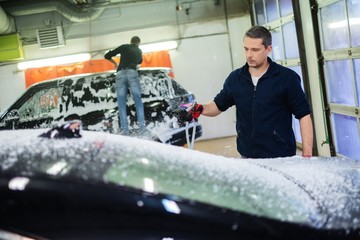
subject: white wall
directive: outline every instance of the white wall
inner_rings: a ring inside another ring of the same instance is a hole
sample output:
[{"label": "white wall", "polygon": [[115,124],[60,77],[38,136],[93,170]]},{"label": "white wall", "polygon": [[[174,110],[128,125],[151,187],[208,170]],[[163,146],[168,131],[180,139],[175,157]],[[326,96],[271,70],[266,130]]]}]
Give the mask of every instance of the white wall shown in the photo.
[{"label": "white wall", "polygon": [[15,64],[11,64],[13,65],[8,65],[1,67],[0,68],[0,112],[4,111],[7,107],[19,97],[25,90],[25,85],[24,76],[23,72],[17,72],[17,69]]},{"label": "white wall", "polygon": [[[194,93],[199,103],[206,103],[212,100],[222,87],[223,81],[232,70],[229,46],[228,35],[224,34],[220,35],[195,38],[183,40],[178,50],[171,52],[171,58],[175,77],[179,83],[189,90]],[[228,111],[215,118],[201,117],[199,120],[203,127],[203,139],[234,135],[235,131],[234,122],[235,116],[233,111]]]},{"label": "white wall", "polygon": [[[197,23],[197,24],[186,25],[182,30],[184,36],[188,38],[181,41],[178,51],[171,51],[171,57],[174,73],[176,80],[186,88],[194,93],[199,103],[207,103],[212,100],[221,89],[224,81],[231,71],[241,66],[245,63],[245,58],[243,52],[242,39],[246,30],[252,25],[249,17],[229,19],[228,26],[229,32],[225,21],[215,21],[204,24]],[[200,139],[208,139],[236,135],[235,127],[236,115],[234,107],[214,118],[201,116],[199,120],[203,127],[203,135]]]},{"label": "white wall", "polygon": [[249,16],[244,16],[242,17],[229,19],[228,23],[229,29],[230,40],[231,48],[231,54],[233,62],[233,68],[236,69],[244,65],[246,61],[244,53],[243,42],[243,38],[245,34],[245,33],[251,26],[251,20]]}]

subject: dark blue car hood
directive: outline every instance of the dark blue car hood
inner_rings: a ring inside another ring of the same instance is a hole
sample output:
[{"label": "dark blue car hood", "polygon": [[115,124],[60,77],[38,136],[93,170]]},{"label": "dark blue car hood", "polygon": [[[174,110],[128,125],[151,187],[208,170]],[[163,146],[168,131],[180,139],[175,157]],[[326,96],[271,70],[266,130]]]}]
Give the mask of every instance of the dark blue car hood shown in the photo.
[{"label": "dark blue car hood", "polygon": [[49,139],[37,137],[45,130],[0,131],[0,177],[9,179],[9,187],[12,179],[30,179],[38,177],[82,183],[91,183],[136,189],[151,194],[165,194],[189,201],[198,202],[225,209],[286,222],[300,224],[320,229],[360,229],[360,163],[349,159],[334,157],[315,157],[308,159],[297,157],[266,159],[233,159],[140,139],[98,132],[83,131],[81,138],[71,139]]}]

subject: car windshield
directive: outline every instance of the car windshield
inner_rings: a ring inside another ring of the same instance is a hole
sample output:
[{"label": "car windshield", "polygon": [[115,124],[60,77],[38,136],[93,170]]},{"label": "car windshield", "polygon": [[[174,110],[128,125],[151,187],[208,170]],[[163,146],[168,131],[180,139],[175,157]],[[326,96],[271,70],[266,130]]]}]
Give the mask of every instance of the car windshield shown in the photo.
[{"label": "car windshield", "polygon": [[[356,204],[360,204],[359,191],[352,185],[351,181],[358,181],[355,186],[359,186],[360,180],[356,175],[356,169],[349,168],[346,176],[338,174],[343,171],[342,160],[322,159],[322,161],[315,159],[299,164],[300,157],[272,160],[266,159],[270,164],[260,160],[248,159],[228,159],[213,155],[199,154],[194,158],[181,149],[175,151],[167,150],[162,150],[163,154],[159,155],[160,149],[154,149],[145,157],[141,150],[129,157],[123,157],[121,161],[115,162],[104,175],[104,179],[114,183],[128,185],[145,190],[172,194],[186,198],[226,208],[288,222],[305,223],[317,227],[332,228],[342,222],[337,219],[328,218],[328,209],[342,218],[345,227]],[[348,204],[344,197],[350,195],[356,199],[353,206],[348,208],[343,205]],[[345,182],[349,182],[346,189],[336,188]],[[359,225],[359,218],[354,218],[352,224]],[[314,171],[311,176],[315,174],[318,178],[308,177],[309,171]],[[315,171],[325,167],[325,172]],[[330,180],[334,188],[328,186]]]},{"label": "car windshield", "polygon": [[359,191],[360,181],[358,172],[359,164],[340,158],[315,158],[306,160],[296,157],[273,159],[233,159],[139,139],[108,134],[84,131],[82,138],[63,140],[38,138],[39,130],[26,130],[26,134],[16,135],[18,131],[5,131],[0,141],[0,164],[2,171],[9,170],[33,175],[46,174],[61,178],[71,176],[82,180],[109,183],[138,189],[151,193],[171,194],[180,198],[196,201],[251,214],[289,222],[301,223],[320,228],[360,227],[360,219],[352,216],[360,216],[360,195]]}]

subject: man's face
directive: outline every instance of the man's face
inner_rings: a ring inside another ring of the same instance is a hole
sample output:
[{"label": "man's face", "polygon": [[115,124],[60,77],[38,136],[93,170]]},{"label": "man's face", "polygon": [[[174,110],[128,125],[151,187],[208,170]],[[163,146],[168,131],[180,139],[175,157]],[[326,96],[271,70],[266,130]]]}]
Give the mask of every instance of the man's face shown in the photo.
[{"label": "man's face", "polygon": [[244,40],[244,49],[247,62],[249,66],[249,67],[258,68],[262,66],[267,60],[267,57],[270,53],[272,48],[271,44],[270,46],[266,47],[262,44],[262,39],[260,38],[253,38],[245,37]]}]

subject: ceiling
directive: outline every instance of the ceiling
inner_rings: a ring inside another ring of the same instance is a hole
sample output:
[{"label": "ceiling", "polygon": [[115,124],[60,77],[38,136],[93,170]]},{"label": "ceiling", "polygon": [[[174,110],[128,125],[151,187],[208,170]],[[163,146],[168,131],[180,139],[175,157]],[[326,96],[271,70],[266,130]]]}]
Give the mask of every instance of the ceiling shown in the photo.
[{"label": "ceiling", "polygon": [[[49,30],[55,29],[57,38],[63,37],[64,41],[86,39],[90,38],[107,36],[116,33],[128,32],[137,30],[152,29],[165,26],[172,26],[173,29],[192,23],[206,22],[219,19],[225,23],[226,19],[249,14],[248,1],[244,0],[132,0],[0,0],[0,41],[2,36],[18,33],[22,46],[33,45],[39,44],[41,49],[41,41],[40,33]],[[166,40],[158,36],[154,41]],[[145,40],[154,40],[154,35]]]},{"label": "ceiling", "polygon": [[[49,16],[54,15],[61,15],[65,22],[79,23],[92,21],[99,17],[107,8],[112,8],[126,5],[142,3],[148,3],[156,0],[76,0],[0,0],[0,6],[5,12],[7,20],[5,18],[4,13],[0,15],[0,22],[6,22],[6,26],[0,26],[0,35],[6,34],[17,31],[20,31],[25,28],[21,23],[21,19],[27,18],[28,26],[35,23],[37,18],[41,18],[40,14],[48,14]],[[43,22],[47,28],[51,25],[51,21]],[[46,20],[52,20],[48,18],[43,18]],[[36,28],[40,26],[32,26]]]},{"label": "ceiling", "polygon": [[[92,29],[92,34],[106,34],[106,29],[109,28],[109,32],[133,29],[139,29],[159,25],[175,24],[200,21],[206,19],[224,17],[225,12],[224,6],[227,5],[227,14],[234,14],[238,15],[247,10],[247,1],[231,0],[123,0],[0,0],[0,35],[19,32],[25,45],[35,43],[36,39],[35,30],[56,26],[63,26],[67,38],[75,38],[79,36],[68,36],[66,31],[70,26],[83,24],[91,22],[94,26],[101,21],[104,23],[101,27]],[[118,25],[117,29],[112,28],[113,25]]]}]

